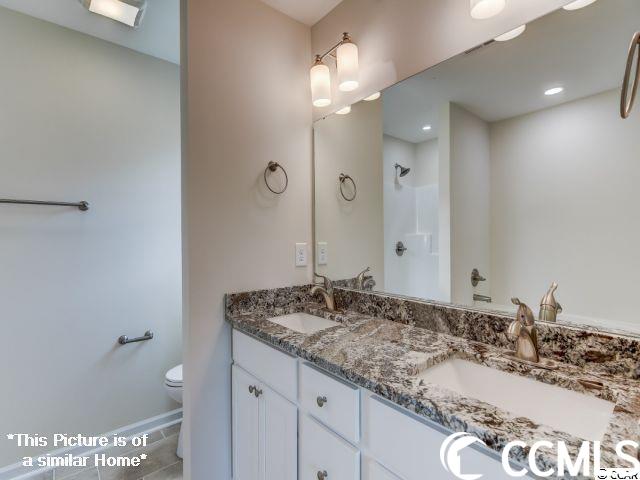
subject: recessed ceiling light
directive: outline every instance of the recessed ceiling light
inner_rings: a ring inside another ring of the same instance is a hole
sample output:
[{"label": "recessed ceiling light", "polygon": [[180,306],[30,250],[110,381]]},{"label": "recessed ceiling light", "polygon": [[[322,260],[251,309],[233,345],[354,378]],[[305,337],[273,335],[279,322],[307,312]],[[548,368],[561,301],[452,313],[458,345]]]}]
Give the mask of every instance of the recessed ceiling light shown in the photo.
[{"label": "recessed ceiling light", "polygon": [[125,24],[132,27],[136,27],[140,24],[146,4],[146,0],[80,0],[83,5],[91,12],[107,17]]},{"label": "recessed ceiling light", "polygon": [[495,40],[499,42],[503,42],[511,40],[521,35],[525,30],[526,29],[526,25],[522,25],[504,34],[497,37],[495,37]]},{"label": "recessed ceiling light", "polygon": [[470,6],[471,10],[470,12],[473,19],[487,19],[497,15],[505,8],[506,4],[506,0],[471,0]]},{"label": "recessed ceiling light", "polygon": [[570,11],[580,9],[592,4],[593,3],[598,0],[577,0],[575,1],[570,3],[564,6],[563,9]]},{"label": "recessed ceiling light", "polygon": [[381,93],[379,92],[377,92],[363,99],[366,101],[373,101],[378,99],[379,97],[380,99]]},{"label": "recessed ceiling light", "polygon": [[544,93],[546,96],[550,96],[558,94],[564,91],[564,88],[562,87],[555,87],[545,91]]},{"label": "recessed ceiling light", "polygon": [[422,130],[425,131],[429,131],[433,128],[432,127],[431,125],[426,125],[422,127]]},{"label": "recessed ceiling light", "polygon": [[350,113],[351,111],[351,106],[347,106],[337,111],[336,113],[340,115],[345,115]]}]

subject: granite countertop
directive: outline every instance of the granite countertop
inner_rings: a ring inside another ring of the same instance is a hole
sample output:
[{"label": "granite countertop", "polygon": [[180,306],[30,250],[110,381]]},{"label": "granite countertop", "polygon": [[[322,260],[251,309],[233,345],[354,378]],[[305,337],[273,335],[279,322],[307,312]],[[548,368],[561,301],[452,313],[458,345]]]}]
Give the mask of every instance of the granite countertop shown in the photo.
[{"label": "granite countertop", "polygon": [[[252,335],[277,348],[306,360],[335,375],[351,382],[454,431],[465,431],[478,437],[490,448],[498,452],[510,441],[519,440],[530,445],[539,440],[565,441],[572,455],[576,455],[583,440],[486,403],[425,382],[415,376],[420,371],[451,358],[458,358],[598,397],[616,403],[613,415],[602,442],[602,467],[621,466],[614,449],[618,442],[624,440],[640,441],[640,381],[619,375],[605,373],[589,365],[581,366],[549,360],[555,369],[542,368],[508,358],[505,350],[491,345],[351,311],[336,313],[328,312],[317,303],[302,301],[281,307],[270,305],[256,305],[247,311],[227,308],[227,319],[236,329]],[[265,319],[294,312],[304,312],[338,321],[340,325],[309,335],[301,334]],[[555,467],[555,457],[549,450],[539,449],[536,462],[542,470]],[[512,461],[527,463],[526,451],[517,448],[512,450]],[[639,452],[628,450],[629,454],[637,456]]]}]

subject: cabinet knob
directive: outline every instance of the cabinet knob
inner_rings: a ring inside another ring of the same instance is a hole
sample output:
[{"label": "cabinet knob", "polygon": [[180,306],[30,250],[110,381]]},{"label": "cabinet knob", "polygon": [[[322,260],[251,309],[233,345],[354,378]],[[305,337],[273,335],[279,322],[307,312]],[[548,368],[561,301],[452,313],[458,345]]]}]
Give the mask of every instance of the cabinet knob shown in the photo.
[{"label": "cabinet knob", "polygon": [[328,478],[328,474],[326,470],[324,471],[318,471],[317,474],[317,479],[320,480],[326,480],[324,479]]},{"label": "cabinet knob", "polygon": [[326,396],[318,396],[316,402],[317,400],[317,405],[322,408],[327,402],[328,401]]},{"label": "cabinet knob", "polygon": [[248,387],[248,390],[250,394],[254,394],[256,387],[252,385]]},{"label": "cabinet knob", "polygon": [[260,395],[264,392],[256,387],[254,387],[254,394],[257,399]]}]

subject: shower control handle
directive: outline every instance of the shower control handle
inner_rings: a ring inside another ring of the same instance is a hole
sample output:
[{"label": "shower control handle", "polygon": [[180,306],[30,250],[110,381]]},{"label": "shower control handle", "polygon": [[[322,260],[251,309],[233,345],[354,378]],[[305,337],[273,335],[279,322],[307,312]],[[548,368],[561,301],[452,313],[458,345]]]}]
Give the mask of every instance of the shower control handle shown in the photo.
[{"label": "shower control handle", "polygon": [[398,241],[395,248],[395,251],[398,256],[403,256],[404,252],[408,250],[407,249],[404,245],[402,241]]}]

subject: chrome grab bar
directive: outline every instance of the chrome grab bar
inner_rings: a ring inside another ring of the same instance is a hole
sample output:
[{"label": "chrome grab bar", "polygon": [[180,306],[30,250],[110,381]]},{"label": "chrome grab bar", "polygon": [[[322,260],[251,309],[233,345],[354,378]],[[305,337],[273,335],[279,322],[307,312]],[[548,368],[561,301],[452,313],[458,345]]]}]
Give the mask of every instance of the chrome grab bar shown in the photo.
[{"label": "chrome grab bar", "polygon": [[118,338],[118,343],[122,345],[144,341],[153,339],[154,335],[150,330],[147,330],[144,335],[144,336],[133,338],[130,339],[127,335],[123,335]]},{"label": "chrome grab bar", "polygon": [[67,202],[45,201],[30,200],[8,199],[0,199],[0,204],[12,204],[35,205],[58,206],[65,206],[78,208],[81,211],[85,211],[89,210],[89,206],[88,202],[84,201],[78,202]]}]

